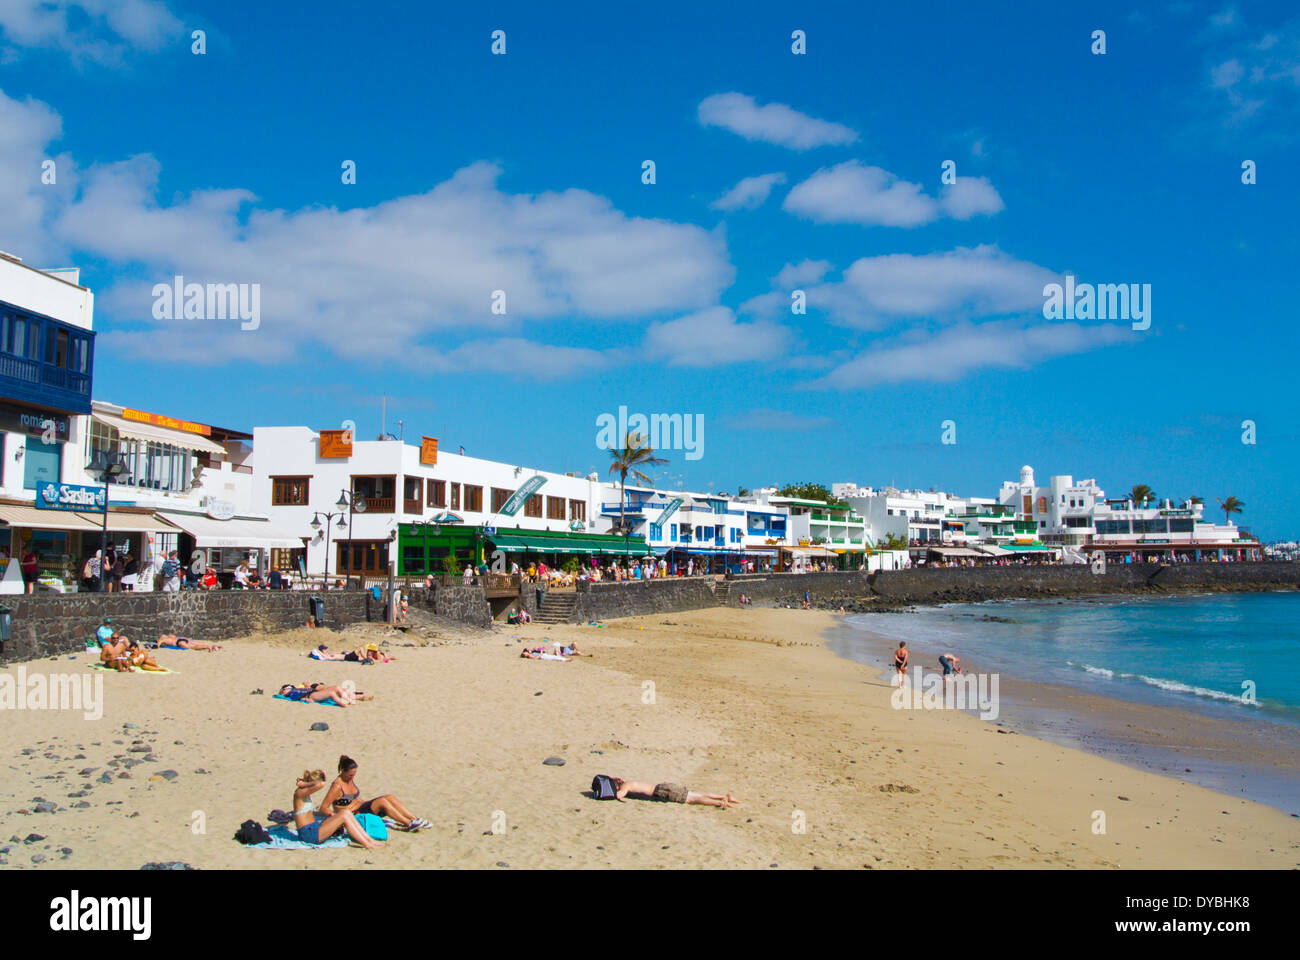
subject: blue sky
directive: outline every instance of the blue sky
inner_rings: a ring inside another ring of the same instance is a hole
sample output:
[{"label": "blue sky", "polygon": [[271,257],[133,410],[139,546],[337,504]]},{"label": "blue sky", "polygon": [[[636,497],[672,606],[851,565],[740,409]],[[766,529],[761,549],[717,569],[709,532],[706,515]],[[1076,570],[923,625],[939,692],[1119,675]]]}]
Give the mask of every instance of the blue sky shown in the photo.
[{"label": "blue sky", "polygon": [[[595,418],[609,411],[703,414],[706,446],[699,461],[668,450],[665,484],[722,491],[804,479],[913,486],[989,496],[1021,466],[1097,480],[1113,495],[1143,481],[1163,496],[1240,497],[1248,506],[1241,521],[1268,539],[1300,536],[1289,497],[1298,463],[1292,313],[1298,196],[1292,179],[1300,73],[1300,22],[1287,4],[949,5],[863,10],[861,5],[655,5],[616,11],[600,5],[495,4],[483,11],[319,3],[310,16],[278,5],[140,0],[0,4],[0,247],[37,266],[78,265],[97,296],[97,398],[245,430],[262,423],[334,427],[353,419],[361,436],[377,434],[386,393],[390,430],[438,436],[447,448],[548,469],[605,470]],[[1151,284],[1151,329],[1111,320],[1046,321],[1041,286],[1071,271],[1082,282]],[[178,274],[190,281],[261,284],[261,323],[154,319],[152,287]],[[40,183],[41,160],[56,160],[57,184]],[[791,290],[805,291],[807,314],[790,313]],[[206,54],[191,53],[193,29],[206,30]],[[942,421],[955,421],[957,444],[941,444]],[[1256,162],[1258,183],[1242,184],[1242,161]],[[495,29],[506,31],[506,55],[490,53]],[[342,161],[356,161],[356,184],[341,183]],[[794,29],[806,32],[806,55],[791,53]],[[1258,442],[1242,444],[1242,421],[1255,421]],[[941,184],[943,161],[955,162],[957,184]],[[506,291],[506,315],[490,312],[496,289]],[[1106,54],[1091,53],[1096,29],[1106,32]],[[642,183],[643,161],[654,160],[656,183]]]}]

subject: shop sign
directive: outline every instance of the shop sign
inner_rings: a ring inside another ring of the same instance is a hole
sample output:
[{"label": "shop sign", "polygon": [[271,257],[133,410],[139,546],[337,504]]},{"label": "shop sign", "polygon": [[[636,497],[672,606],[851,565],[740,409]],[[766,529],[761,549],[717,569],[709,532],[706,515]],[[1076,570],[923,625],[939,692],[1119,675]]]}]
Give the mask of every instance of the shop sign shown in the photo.
[{"label": "shop sign", "polygon": [[212,431],[210,426],[137,410],[125,408],[120,415],[122,419],[170,429],[210,436]]},{"label": "shop sign", "polygon": [[425,436],[423,436],[421,440],[420,463],[424,465],[436,465],[437,461],[438,447],[438,439]]},{"label": "shop sign", "polygon": [[102,487],[94,487],[61,483],[47,483],[38,487],[36,492],[35,507],[39,509],[66,510],[84,510],[105,511],[107,503],[107,491]]},{"label": "shop sign", "polygon": [[525,482],[505,503],[499,511],[500,515],[514,516],[517,512],[530,497],[547,482],[546,478],[540,475],[534,475]]},{"label": "shop sign", "polygon": [[224,521],[232,519],[235,513],[235,504],[231,501],[217,499],[210,497],[207,500],[206,511],[207,515],[213,519]]},{"label": "shop sign", "polygon": [[352,454],[352,430],[320,430],[319,435],[319,447],[318,454],[320,458],[350,458]]},{"label": "shop sign", "polygon": [[0,405],[0,428],[32,436],[42,437],[49,433],[49,439],[55,442],[66,442],[69,436],[69,420],[67,416],[27,407],[6,403]]}]

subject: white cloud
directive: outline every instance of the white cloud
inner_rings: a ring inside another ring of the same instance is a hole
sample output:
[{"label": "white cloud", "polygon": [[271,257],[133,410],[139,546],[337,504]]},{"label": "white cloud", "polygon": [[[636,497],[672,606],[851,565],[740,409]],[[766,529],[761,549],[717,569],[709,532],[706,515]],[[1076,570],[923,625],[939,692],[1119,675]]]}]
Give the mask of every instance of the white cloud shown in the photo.
[{"label": "white cloud", "polygon": [[942,186],[939,205],[947,215],[958,220],[968,220],[975,216],[996,214],[1004,209],[1004,204],[999,194],[986,177],[957,177],[956,183]]},{"label": "white cloud", "polygon": [[788,338],[787,332],[777,324],[762,321],[753,323],[738,323],[730,308],[718,306],[651,326],[645,337],[645,348],[650,357],[663,360],[672,365],[705,367],[778,358],[784,351]]},{"label": "white cloud", "polygon": [[773,284],[776,289],[787,291],[807,285],[816,283],[823,279],[832,268],[832,264],[825,260],[806,260],[796,264],[786,264],[773,280]]},{"label": "white cloud", "polygon": [[[218,356],[236,362],[285,362],[322,350],[360,360],[438,366],[440,357],[468,358],[456,345],[496,331],[510,350],[522,325],[533,324],[528,338],[544,340],[548,328],[561,343],[571,335],[559,323],[601,323],[668,316],[712,306],[734,279],[723,232],[685,223],[629,216],[601,197],[580,189],[534,194],[508,194],[497,187],[498,167],[475,163],[427,191],[360,208],[269,209],[246,189],[216,189],[160,198],[160,164],[147,154],[82,170],[65,201],[39,181],[40,161],[59,129],[58,115],[41,103],[13,101],[0,92],[0,120],[9,121],[0,149],[0,247],[31,261],[66,261],[71,252],[102,258],[122,281],[96,291],[99,320],[135,321],[135,336],[112,330],[100,344],[156,356],[164,350],[205,363]],[[241,331],[237,322],[214,321],[195,337],[192,324],[152,320],[152,286],[178,274],[195,283],[260,283],[262,324],[257,331]],[[592,355],[533,351],[527,355],[554,364],[593,361]],[[492,293],[506,291],[506,315],[491,313]]]},{"label": "white cloud", "polygon": [[1025,369],[1058,356],[1079,353],[1132,339],[1132,331],[1125,327],[1114,325],[1083,326],[1073,323],[1042,324],[1027,326],[1007,321],[995,321],[979,325],[963,324],[942,330],[932,336],[903,338],[872,348],[808,385],[814,388],[857,389],[907,381],[952,382],[979,371],[997,369]]},{"label": "white cloud", "polygon": [[754,209],[766,202],[774,185],[786,183],[785,173],[772,173],[745,178],[740,181],[725,194],[711,204],[712,208],[728,211],[739,209]]},{"label": "white cloud", "polygon": [[930,223],[944,215],[964,220],[976,215],[998,213],[1003,207],[1001,198],[987,179],[963,177],[956,184],[944,186],[937,200],[925,193],[921,185],[902,180],[884,169],[849,160],[829,168],[823,168],[791,189],[782,206],[787,212],[821,223],[852,223],[867,226],[914,227]]},{"label": "white cloud", "polygon": [[74,60],[92,60],[105,63],[117,62],[130,49],[157,50],[169,42],[189,42],[182,24],[161,0],[1,0],[0,5],[0,32],[5,40],[18,47],[60,49],[70,54]]},{"label": "white cloud", "polygon": [[859,134],[844,125],[811,117],[783,104],[773,103],[761,106],[750,96],[736,92],[708,96],[698,106],[698,120],[704,126],[719,126],[751,140],[763,141],[801,151],[824,145],[842,145],[856,142]]},{"label": "white cloud", "polygon": [[[1208,87],[1222,97],[1229,109],[1226,124],[1235,126],[1264,113],[1277,116],[1275,134],[1286,137],[1293,135],[1293,118],[1300,92],[1300,20],[1296,20],[1255,40],[1241,39],[1219,51],[1209,69]],[[1235,12],[1231,9],[1211,22],[1217,30],[1235,24]]]}]

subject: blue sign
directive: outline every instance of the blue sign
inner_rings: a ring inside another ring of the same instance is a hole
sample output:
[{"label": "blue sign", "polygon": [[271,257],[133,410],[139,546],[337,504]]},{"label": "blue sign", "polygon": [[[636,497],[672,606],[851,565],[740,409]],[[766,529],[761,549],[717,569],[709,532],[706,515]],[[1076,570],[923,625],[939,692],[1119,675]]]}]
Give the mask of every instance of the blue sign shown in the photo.
[{"label": "blue sign", "polygon": [[103,487],[95,487],[52,482],[39,485],[36,491],[35,507],[39,509],[64,510],[105,511],[107,504],[107,493]]},{"label": "blue sign", "polygon": [[489,536],[495,536],[497,533],[497,528],[494,526],[484,526],[483,531],[484,535]]}]

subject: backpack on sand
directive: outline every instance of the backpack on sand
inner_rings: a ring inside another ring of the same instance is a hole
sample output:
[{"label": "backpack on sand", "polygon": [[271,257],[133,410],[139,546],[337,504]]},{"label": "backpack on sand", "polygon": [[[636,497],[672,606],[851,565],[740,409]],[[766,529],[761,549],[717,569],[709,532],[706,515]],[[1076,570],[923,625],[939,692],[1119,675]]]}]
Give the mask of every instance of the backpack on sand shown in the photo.
[{"label": "backpack on sand", "polygon": [[594,799],[602,800],[617,799],[617,789],[612,778],[606,775],[596,775],[592,782],[592,791]]},{"label": "backpack on sand", "polygon": [[242,844],[266,843],[272,840],[271,836],[259,822],[252,820],[246,820],[241,825],[234,838]]}]

